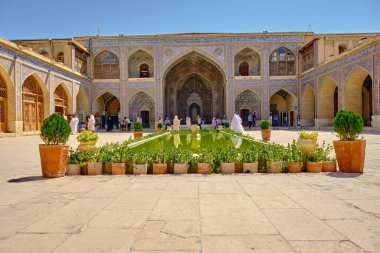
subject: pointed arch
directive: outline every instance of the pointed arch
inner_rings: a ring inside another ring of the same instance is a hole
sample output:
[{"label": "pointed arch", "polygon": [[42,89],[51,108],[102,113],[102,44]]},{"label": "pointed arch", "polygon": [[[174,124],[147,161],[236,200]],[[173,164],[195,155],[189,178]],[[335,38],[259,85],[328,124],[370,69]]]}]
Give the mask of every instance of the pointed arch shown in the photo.
[{"label": "pointed arch", "polygon": [[117,56],[111,52],[106,50],[104,50],[95,57],[93,61],[93,78],[96,79],[119,79],[120,77],[120,73],[119,60]]},{"label": "pointed arch", "polygon": [[65,115],[73,113],[72,112],[72,97],[70,92],[68,88],[65,83],[61,83],[55,88],[54,93],[54,103],[55,113],[57,113],[61,115]]},{"label": "pointed arch", "polygon": [[154,126],[155,118],[155,104],[153,98],[146,93],[142,91],[138,91],[133,95],[129,101],[129,118],[132,120],[136,120],[136,117],[141,117],[144,128],[148,128]]},{"label": "pointed arch", "polygon": [[323,80],[321,85],[318,91],[318,118],[321,119],[330,119],[332,120],[336,114],[338,110],[338,89],[337,85],[333,79],[329,77],[325,77]]},{"label": "pointed arch", "polygon": [[272,115],[272,122],[273,126],[294,126],[295,122],[296,117],[295,117],[297,105],[297,97],[291,92],[285,88],[281,88],[276,91],[272,93],[270,98],[269,105],[270,111]]},{"label": "pointed arch", "polygon": [[269,58],[270,70],[270,76],[291,76],[296,75],[295,64],[295,55],[291,50],[287,48],[282,46],[272,52]]},{"label": "pointed arch", "polygon": [[22,86],[22,108],[24,131],[32,131],[39,130],[44,119],[46,117],[50,115],[50,107],[49,94],[45,84],[37,74],[32,74],[25,79]]},{"label": "pointed arch", "polygon": [[[235,72],[235,76],[258,76],[262,73],[260,73],[261,69],[260,65],[261,61],[260,56],[257,52],[247,47],[237,53],[234,58]],[[244,63],[244,66],[241,65]]]},{"label": "pointed arch", "polygon": [[90,105],[89,98],[85,90],[86,89],[80,88],[77,95],[76,96],[76,107],[75,114],[77,114],[79,119],[84,122],[85,116],[90,114]]},{"label": "pointed arch", "polygon": [[315,112],[315,95],[314,90],[310,85],[306,85],[301,95],[301,124],[304,126],[314,126]]},{"label": "pointed arch", "polygon": [[94,114],[100,113],[100,114],[105,111],[108,117],[109,116],[117,116],[120,110],[120,102],[117,96],[113,95],[112,93],[107,91],[108,92],[104,92],[98,96],[94,99],[93,110]]},{"label": "pointed arch", "polygon": [[12,81],[9,76],[6,70],[0,64],[0,132],[6,132],[10,130],[9,127],[9,122],[14,122],[16,113],[15,107],[16,103],[14,93],[14,87]]},{"label": "pointed arch", "polygon": [[247,117],[248,117],[247,112],[252,112],[252,113],[256,112],[256,118],[257,120],[261,119],[261,99],[258,93],[257,92],[250,89],[247,89],[238,94],[235,99],[235,113],[242,116],[242,119],[246,124],[248,120]]},{"label": "pointed arch", "polygon": [[[131,78],[137,78],[154,77],[154,60],[152,56],[147,52],[141,49],[139,50],[138,50],[129,56],[128,61],[128,76]],[[147,69],[146,66],[142,73],[141,71],[141,67],[143,64],[147,66]]]}]

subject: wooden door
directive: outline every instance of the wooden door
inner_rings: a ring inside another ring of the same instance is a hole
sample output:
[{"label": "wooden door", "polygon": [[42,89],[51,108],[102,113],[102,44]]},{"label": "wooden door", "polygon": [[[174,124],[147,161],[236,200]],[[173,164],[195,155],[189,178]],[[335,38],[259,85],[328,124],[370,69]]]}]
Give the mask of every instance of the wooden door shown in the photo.
[{"label": "wooden door", "polygon": [[144,128],[148,128],[150,127],[149,120],[149,111],[141,111],[141,115],[142,123]]},{"label": "wooden door", "polygon": [[242,120],[242,124],[245,126],[249,125],[248,124],[248,122],[249,110],[247,109],[242,109],[240,112],[240,116]]},{"label": "wooden door", "polygon": [[294,111],[290,111],[290,119],[289,117],[290,126],[294,126]]},{"label": "wooden door", "polygon": [[22,90],[23,119],[24,125],[24,131],[35,131],[40,129],[44,117],[43,106],[44,108],[43,100],[43,96],[42,91],[36,79],[32,76],[29,76],[24,82]]}]

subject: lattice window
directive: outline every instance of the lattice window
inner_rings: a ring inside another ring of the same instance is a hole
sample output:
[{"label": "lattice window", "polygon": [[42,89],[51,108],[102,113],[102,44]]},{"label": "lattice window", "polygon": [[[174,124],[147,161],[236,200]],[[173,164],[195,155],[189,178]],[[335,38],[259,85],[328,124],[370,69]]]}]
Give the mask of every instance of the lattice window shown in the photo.
[{"label": "lattice window", "polygon": [[293,53],[289,50],[285,48],[281,47],[272,53],[270,57],[270,76],[286,76],[295,75],[295,57]]},{"label": "lattice window", "polygon": [[4,101],[0,101],[0,122],[2,123],[6,122],[5,121],[6,110]]},{"label": "lattice window", "polygon": [[99,79],[117,79],[120,77],[119,68],[119,60],[116,55],[113,54],[107,51],[106,51],[98,55],[94,60],[94,78]]}]

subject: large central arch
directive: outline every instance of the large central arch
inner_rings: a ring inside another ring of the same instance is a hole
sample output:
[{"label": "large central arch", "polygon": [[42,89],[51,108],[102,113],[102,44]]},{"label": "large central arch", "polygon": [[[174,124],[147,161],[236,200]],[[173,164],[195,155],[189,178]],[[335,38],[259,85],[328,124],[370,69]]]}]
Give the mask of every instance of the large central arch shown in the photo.
[{"label": "large central arch", "polygon": [[[222,117],[225,113],[225,79],[222,71],[213,61],[202,55],[196,52],[191,52],[178,60],[169,68],[164,78],[164,116],[172,119],[176,114],[180,118],[184,119],[188,115],[195,121],[194,115],[199,114],[207,123],[211,122],[212,117]],[[186,123],[183,119],[182,123]]]}]

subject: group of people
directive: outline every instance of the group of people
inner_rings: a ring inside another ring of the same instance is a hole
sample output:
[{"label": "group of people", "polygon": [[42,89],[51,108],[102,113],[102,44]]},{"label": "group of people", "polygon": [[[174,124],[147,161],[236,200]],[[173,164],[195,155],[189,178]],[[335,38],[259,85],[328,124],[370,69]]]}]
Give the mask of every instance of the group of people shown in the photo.
[{"label": "group of people", "polygon": [[[177,130],[178,131],[180,127],[180,123],[182,120],[183,119],[178,119],[178,117],[176,114],[173,120],[173,130]],[[172,129],[171,124],[169,117],[166,117],[166,118],[163,125],[164,125],[165,130],[170,130]],[[188,116],[186,116],[186,129],[189,130],[191,129],[191,124],[192,126],[191,120],[192,119]],[[196,121],[201,130],[202,128],[202,120],[200,116],[198,114],[196,117]]]},{"label": "group of people", "polygon": [[128,118],[130,117],[124,117],[124,118],[121,123],[121,129],[122,131],[126,129],[128,130],[126,131],[130,131],[131,129],[131,125],[132,123],[130,119]]},{"label": "group of people", "polygon": [[255,111],[252,115],[251,111],[248,116],[248,126],[250,130],[252,128],[250,127],[255,127],[256,125],[256,113]]},{"label": "group of people", "polygon": [[[79,119],[77,115],[73,115],[69,123],[71,130],[71,134],[74,135],[78,133],[78,127],[81,128],[86,128],[86,127],[85,123],[83,126],[79,125]],[[87,120],[87,130],[91,131],[95,131],[95,119],[94,115],[91,114],[89,118]],[[62,115],[66,121],[67,120],[68,120],[66,115]]]},{"label": "group of people", "polygon": [[214,116],[212,119],[211,128],[214,128],[215,129],[219,127],[219,126],[223,126],[224,128],[226,121],[227,123],[227,120],[225,116],[225,114],[222,118],[218,117],[215,118]]}]

